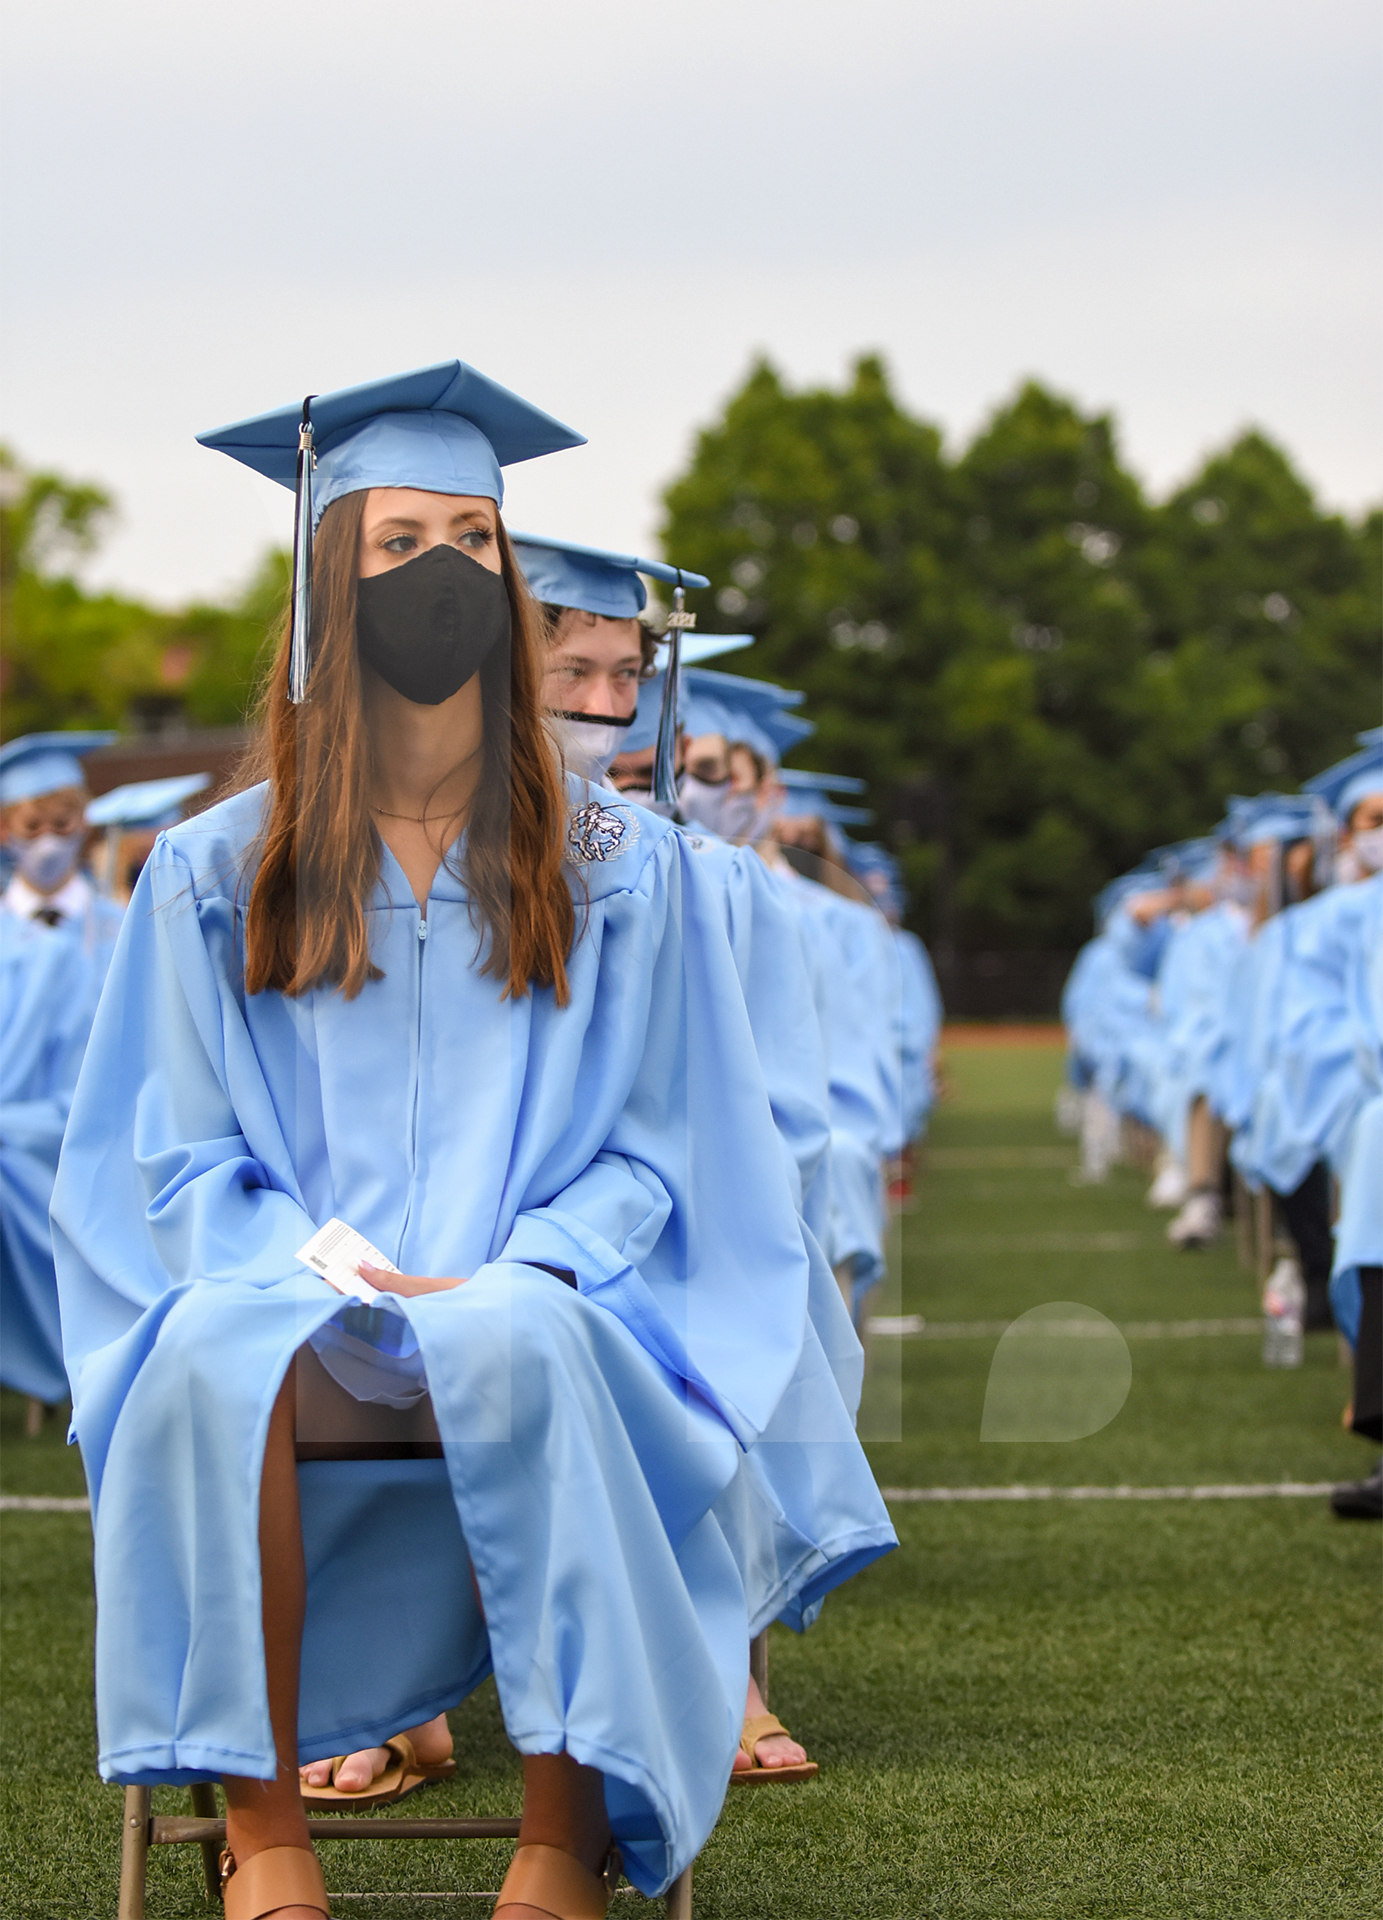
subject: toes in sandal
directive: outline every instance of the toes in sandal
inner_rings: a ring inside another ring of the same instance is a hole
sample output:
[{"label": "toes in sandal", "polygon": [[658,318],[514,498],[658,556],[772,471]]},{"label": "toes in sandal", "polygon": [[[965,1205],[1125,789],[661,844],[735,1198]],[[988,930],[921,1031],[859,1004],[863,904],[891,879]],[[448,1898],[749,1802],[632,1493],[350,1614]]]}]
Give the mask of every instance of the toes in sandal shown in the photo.
[{"label": "toes in sandal", "polygon": [[287,1906],[303,1906],[329,1916],[330,1909],[320,1865],[312,1848],[280,1846],[263,1850],[239,1865],[229,1848],[220,1855],[221,1889],[226,1920],[260,1920]]},{"label": "toes in sandal", "polygon": [[452,1777],[456,1770],[454,1758],[431,1764],[419,1762],[409,1736],[399,1733],[383,1743],[394,1757],[391,1765],[366,1786],[354,1792],[336,1785],[338,1771],[347,1755],[335,1756],[331,1762],[330,1786],[317,1787],[302,1783],[300,1790],[303,1801],[312,1806],[362,1810],[391,1804],[422,1787]]},{"label": "toes in sandal", "polygon": [[600,1873],[592,1872],[566,1851],[541,1844],[521,1844],[516,1850],[501,1889],[492,1920],[499,1920],[509,1906],[523,1905],[559,1920],[604,1920],[622,1872],[622,1859],[618,1848],[612,1843]]},{"label": "toes in sandal", "polygon": [[760,1767],[755,1758],[755,1749],[760,1741],[775,1734],[792,1737],[774,1714],[766,1713],[745,1718],[739,1748],[749,1757],[750,1767],[733,1770],[730,1777],[731,1784],[793,1783],[807,1780],[818,1775],[818,1764],[812,1760],[776,1767]]}]

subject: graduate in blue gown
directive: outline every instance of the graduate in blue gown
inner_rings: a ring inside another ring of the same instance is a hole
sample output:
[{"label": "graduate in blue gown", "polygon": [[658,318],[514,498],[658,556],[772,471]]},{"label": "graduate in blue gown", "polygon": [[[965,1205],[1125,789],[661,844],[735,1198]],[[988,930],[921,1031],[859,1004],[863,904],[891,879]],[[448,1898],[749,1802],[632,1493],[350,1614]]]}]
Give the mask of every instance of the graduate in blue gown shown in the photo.
[{"label": "graduate in blue gown", "polygon": [[0,1382],[43,1406],[52,1406],[68,1398],[49,1219],[49,1208],[61,1143],[99,985],[79,940],[34,921],[20,921],[0,905]]},{"label": "graduate in blue gown", "polygon": [[[540,726],[538,620],[499,523],[500,464],[574,443],[573,434],[458,363],[311,402],[316,472],[294,407],[208,438],[274,479],[316,483],[315,615],[280,656],[268,694],[269,780],[161,838],[135,893],[75,1100],[53,1209],[76,1418],[94,1501],[101,1771],[114,1780],[226,1779],[232,1855],[229,1920],[251,1920],[288,1881],[320,1908],[297,1792],[297,1762],[366,1747],[457,1702],[493,1670],[507,1729],[525,1759],[525,1833],[500,1911],[538,1910],[544,1874],[597,1901],[611,1832],[634,1882],[653,1893],[692,1859],[715,1820],[741,1730],[749,1623],[743,1577],[714,1508],[779,1412],[802,1357],[810,1269],[718,902],[674,829],[576,780],[563,793]],[[363,1403],[409,1407],[429,1393],[445,1458],[292,1464],[291,1360],[306,1344],[336,1383]],[[360,1230],[402,1273],[367,1270],[368,1305],[346,1301],[296,1260],[297,1249],[332,1216]]]},{"label": "graduate in blue gown", "polygon": [[[871,1553],[894,1536],[852,1432],[863,1375],[863,1354],[814,1231],[827,1219],[829,1123],[826,1067],[797,920],[754,849],[726,841],[693,821],[683,837],[719,900],[810,1263],[808,1318],[801,1360],[778,1415],[716,1507],[744,1576],[752,1633],[779,1617],[799,1630],[814,1617],[839,1562]],[[603,775],[616,751],[628,759],[656,746],[664,677],[648,668],[641,683],[639,617],[647,603],[639,572],[668,583],[701,584],[699,576],[659,563],[525,534],[515,537],[515,549],[531,589],[541,595],[550,628],[543,701],[558,724],[563,751],[592,775]],[[807,1756],[768,1711],[751,1678],[736,1777],[801,1778]],[[709,681],[719,687],[718,717],[734,738],[752,724],[739,704],[739,684],[758,705],[759,683],[698,673],[673,718],[681,743],[684,719],[703,715]]]},{"label": "graduate in blue gown", "polygon": [[0,835],[14,866],[0,903],[16,920],[37,922],[73,934],[101,972],[108,965],[122,917],[121,907],[98,890],[82,861],[91,835],[85,815],[88,798],[82,764],[87,755],[111,743],[114,733],[61,731],[24,736],[0,746]]},{"label": "graduate in blue gown", "polygon": [[71,731],[24,736],[0,748],[0,824],[15,868],[0,903],[0,1382],[31,1397],[31,1429],[41,1410],[68,1398],[48,1214],[63,1129],[96,999],[122,917],[119,906],[103,897],[80,862],[90,836],[83,759],[115,737],[109,733]]}]

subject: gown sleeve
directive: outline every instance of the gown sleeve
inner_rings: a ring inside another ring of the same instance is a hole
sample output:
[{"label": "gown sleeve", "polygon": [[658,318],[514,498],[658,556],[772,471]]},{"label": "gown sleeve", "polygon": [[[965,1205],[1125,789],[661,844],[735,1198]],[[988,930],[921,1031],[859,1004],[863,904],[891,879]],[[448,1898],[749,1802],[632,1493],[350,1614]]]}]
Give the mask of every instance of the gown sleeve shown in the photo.
[{"label": "gown sleeve", "polygon": [[293,1254],[315,1228],[299,1197],[283,1135],[245,1023],[237,981],[234,903],[219,895],[199,899],[187,860],[161,837],[135,889],[113,954],[72,1107],[53,1199],[54,1246],[62,1288],[65,1349],[74,1386],[84,1357],[127,1331],[154,1301],[195,1280],[270,1285],[303,1272]]}]

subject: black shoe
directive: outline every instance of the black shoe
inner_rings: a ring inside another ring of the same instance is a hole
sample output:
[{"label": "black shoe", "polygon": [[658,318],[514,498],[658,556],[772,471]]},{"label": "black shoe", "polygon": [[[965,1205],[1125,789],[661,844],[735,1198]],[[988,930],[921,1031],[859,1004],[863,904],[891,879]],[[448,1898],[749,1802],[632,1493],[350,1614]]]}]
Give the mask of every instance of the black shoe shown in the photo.
[{"label": "black shoe", "polygon": [[1383,1520],[1383,1458],[1374,1473],[1364,1481],[1336,1486],[1329,1497],[1332,1511],[1341,1518]]}]

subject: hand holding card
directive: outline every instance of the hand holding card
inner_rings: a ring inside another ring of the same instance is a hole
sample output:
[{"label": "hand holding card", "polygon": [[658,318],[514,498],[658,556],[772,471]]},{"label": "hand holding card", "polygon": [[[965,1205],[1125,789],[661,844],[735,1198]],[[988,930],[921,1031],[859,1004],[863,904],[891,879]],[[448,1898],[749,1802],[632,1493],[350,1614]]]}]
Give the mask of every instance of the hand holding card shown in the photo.
[{"label": "hand holding card", "polygon": [[399,1273],[399,1269],[362,1235],[338,1218],[333,1217],[298,1250],[296,1257],[338,1291],[369,1305],[383,1305],[378,1288],[361,1277],[360,1268],[366,1266],[383,1275]]}]

